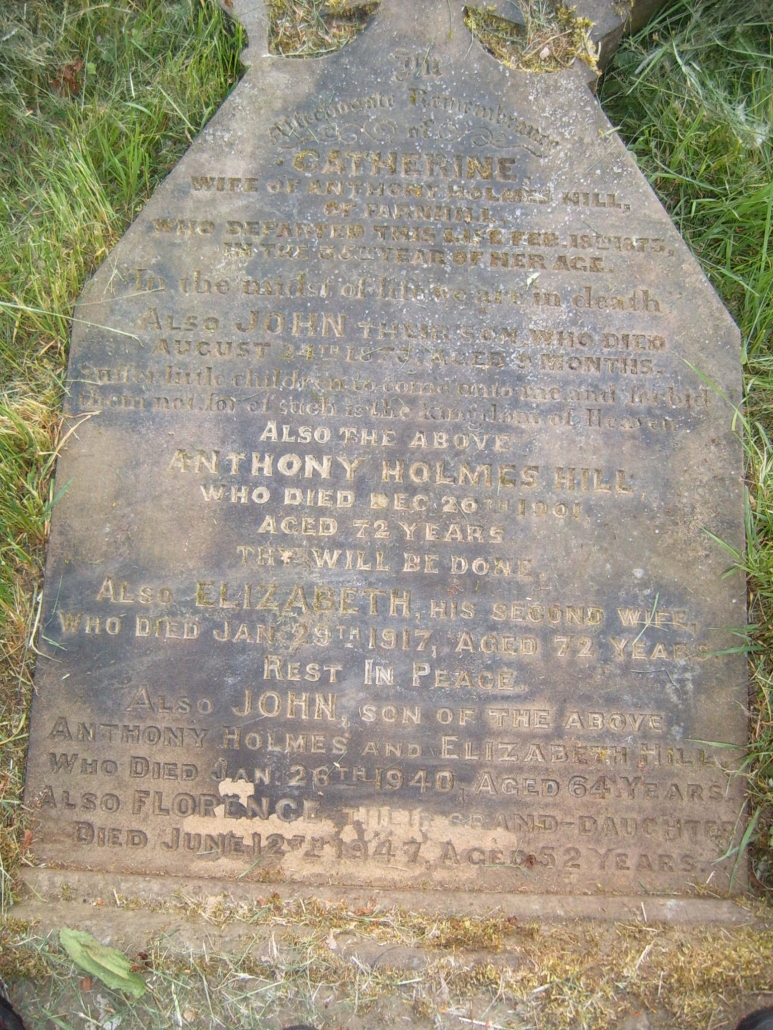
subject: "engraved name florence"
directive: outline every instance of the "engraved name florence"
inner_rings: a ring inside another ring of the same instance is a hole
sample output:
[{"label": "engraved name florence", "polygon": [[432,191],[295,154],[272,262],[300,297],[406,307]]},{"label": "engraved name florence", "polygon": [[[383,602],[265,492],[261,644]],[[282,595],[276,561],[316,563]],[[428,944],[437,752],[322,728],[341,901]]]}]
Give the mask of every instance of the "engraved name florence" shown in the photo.
[{"label": "engraved name florence", "polygon": [[65,416],[73,428],[62,457],[44,600],[27,797],[39,816],[37,851],[49,866],[298,882],[550,892],[689,892],[701,884],[728,890],[742,797],[723,743],[743,744],[744,662],[728,648],[744,614],[744,583],[726,572],[721,545],[742,540],[741,457],[731,418],[740,383],[737,331],[598,108],[578,67],[537,77],[506,69],[470,40],[459,5],[430,0],[419,17],[386,0],[361,35],[342,52],[317,61],[289,62],[266,55],[262,13],[253,11],[249,72],[88,285],[73,335]]}]

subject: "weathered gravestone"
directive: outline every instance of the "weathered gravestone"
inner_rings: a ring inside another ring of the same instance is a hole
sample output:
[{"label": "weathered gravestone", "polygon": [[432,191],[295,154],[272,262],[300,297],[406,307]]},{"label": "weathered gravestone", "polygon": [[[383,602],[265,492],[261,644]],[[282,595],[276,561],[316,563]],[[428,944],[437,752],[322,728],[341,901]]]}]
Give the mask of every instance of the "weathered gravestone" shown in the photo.
[{"label": "weathered gravestone", "polygon": [[536,76],[507,70],[470,39],[458,0],[385,1],[363,34],[342,52],[311,62],[268,57],[261,8],[248,13],[250,71],[91,281],[76,311],[66,409],[70,436],[62,454],[43,608],[27,799],[40,816],[34,853],[51,867],[332,884],[576,893],[688,893],[702,885],[727,891],[743,789],[721,769],[745,737],[745,667],[729,628],[744,623],[744,584],[719,541],[742,544],[741,447],[733,427],[733,405],[740,403],[739,339],[734,325],[594,100],[582,69]]}]

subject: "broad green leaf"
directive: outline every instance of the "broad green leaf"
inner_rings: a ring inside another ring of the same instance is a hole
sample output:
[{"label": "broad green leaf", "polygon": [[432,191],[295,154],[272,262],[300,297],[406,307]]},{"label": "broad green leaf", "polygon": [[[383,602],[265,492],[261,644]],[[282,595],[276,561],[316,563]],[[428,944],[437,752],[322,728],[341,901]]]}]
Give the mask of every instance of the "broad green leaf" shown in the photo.
[{"label": "broad green leaf", "polygon": [[142,977],[131,971],[131,962],[125,954],[115,948],[104,946],[89,933],[63,927],[59,933],[60,943],[70,958],[79,968],[92,975],[97,977],[107,986],[114,989],[121,990],[135,998],[141,997],[147,989]]}]

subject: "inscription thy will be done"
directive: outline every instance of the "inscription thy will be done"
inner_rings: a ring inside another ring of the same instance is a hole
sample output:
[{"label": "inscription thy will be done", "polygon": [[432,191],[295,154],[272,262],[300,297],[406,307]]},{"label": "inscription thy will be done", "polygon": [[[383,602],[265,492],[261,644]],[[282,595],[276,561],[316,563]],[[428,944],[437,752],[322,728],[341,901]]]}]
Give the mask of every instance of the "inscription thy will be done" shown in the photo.
[{"label": "inscription thy will be done", "polygon": [[731,745],[744,743],[744,662],[732,649],[732,628],[744,622],[744,580],[727,573],[723,549],[742,540],[741,455],[731,424],[739,379],[737,331],[590,94],[578,69],[533,77],[506,69],[471,41],[456,6],[430,0],[419,16],[388,0],[352,45],[322,62],[295,62],[291,84],[277,59],[259,58],[87,287],[73,337],[65,414],[74,429],[61,456],[44,603],[27,791],[38,820],[36,852],[49,867],[295,882],[542,892],[728,892],[742,801]]}]

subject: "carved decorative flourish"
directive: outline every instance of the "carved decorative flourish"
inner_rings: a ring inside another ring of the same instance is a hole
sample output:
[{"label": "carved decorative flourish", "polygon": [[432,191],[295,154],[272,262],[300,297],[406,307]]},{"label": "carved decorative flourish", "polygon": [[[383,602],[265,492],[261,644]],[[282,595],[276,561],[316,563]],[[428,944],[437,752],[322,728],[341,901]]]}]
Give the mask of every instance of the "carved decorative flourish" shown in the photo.
[{"label": "carved decorative flourish", "polygon": [[450,122],[439,123],[436,135],[440,139],[449,142],[458,142],[465,133],[454,123]]},{"label": "carved decorative flourish", "polygon": [[397,126],[395,122],[390,119],[377,119],[365,124],[362,129],[368,136],[378,142],[386,142],[394,138],[397,132]]},{"label": "carved decorative flourish", "polygon": [[342,130],[340,126],[332,123],[326,123],[312,129],[307,128],[283,137],[276,142],[280,150],[291,150],[306,144],[333,143],[342,143],[346,145],[352,145],[358,142],[361,129],[356,126]]},{"label": "carved decorative flourish", "polygon": [[537,157],[542,158],[546,156],[544,152],[537,148],[528,145],[521,141],[514,141],[512,137],[503,132],[495,133],[489,128],[484,127],[476,130],[469,138],[472,145],[478,147],[493,147],[499,149],[511,149],[515,146],[521,147]]}]

